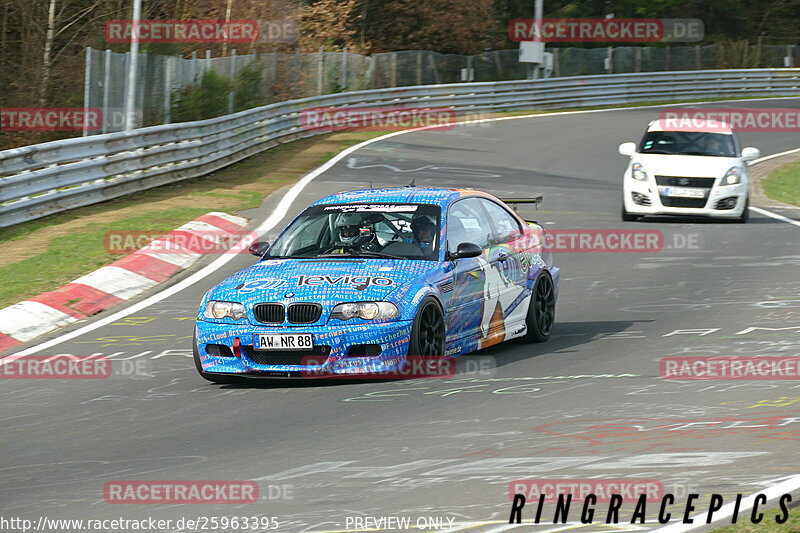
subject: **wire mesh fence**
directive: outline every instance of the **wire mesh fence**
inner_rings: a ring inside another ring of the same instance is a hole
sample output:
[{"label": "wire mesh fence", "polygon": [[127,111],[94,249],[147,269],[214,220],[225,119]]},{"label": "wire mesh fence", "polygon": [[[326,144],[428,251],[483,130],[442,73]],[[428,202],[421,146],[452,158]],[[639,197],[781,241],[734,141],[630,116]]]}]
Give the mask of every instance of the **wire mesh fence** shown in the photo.
[{"label": "wire mesh fence", "polygon": [[[519,62],[519,49],[490,51],[474,56],[447,54],[421,50],[383,53],[366,56],[349,52],[273,53],[237,55],[235,49],[226,57],[194,56],[189,58],[138,54],[135,98],[134,127],[163,124],[187,119],[175,114],[180,100],[190,98],[190,89],[203,85],[206,72],[212,72],[230,83],[222,90],[211,91],[216,104],[200,118],[208,118],[274,102],[347,91],[453,83],[464,81],[501,81],[526,79],[529,65]],[[782,67],[800,65],[800,46],[710,46],[581,48],[554,48],[551,75],[556,77],[616,73],[733,68]],[[102,109],[102,129],[86,134],[122,131],[126,128],[125,99],[129,54],[87,49],[85,107]]]}]

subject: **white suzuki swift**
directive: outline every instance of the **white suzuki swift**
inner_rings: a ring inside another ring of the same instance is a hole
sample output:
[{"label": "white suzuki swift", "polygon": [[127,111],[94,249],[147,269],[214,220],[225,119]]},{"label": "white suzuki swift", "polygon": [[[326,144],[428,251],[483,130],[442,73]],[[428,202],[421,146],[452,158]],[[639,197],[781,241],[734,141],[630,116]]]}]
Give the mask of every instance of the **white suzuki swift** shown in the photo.
[{"label": "white suzuki swift", "polygon": [[623,194],[622,217],[623,221],[633,221],[644,215],[685,215],[718,217],[744,222],[748,219],[749,193],[747,162],[761,157],[759,150],[751,147],[741,149],[737,138],[730,126],[724,123],[708,121],[700,128],[668,128],[662,119],[650,122],[637,151],[636,143],[628,142],[619,145],[619,153],[631,158],[623,179]]}]

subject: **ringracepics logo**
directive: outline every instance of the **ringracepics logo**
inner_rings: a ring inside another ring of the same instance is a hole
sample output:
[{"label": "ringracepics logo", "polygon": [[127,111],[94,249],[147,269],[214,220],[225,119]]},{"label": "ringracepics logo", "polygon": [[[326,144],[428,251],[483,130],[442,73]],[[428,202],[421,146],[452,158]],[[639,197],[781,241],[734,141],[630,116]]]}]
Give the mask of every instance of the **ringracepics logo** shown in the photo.
[{"label": "ringracepics logo", "polygon": [[359,108],[345,108],[316,107],[304,109],[301,113],[300,119],[302,128],[306,130],[321,131],[394,131],[426,127],[440,127],[444,129],[451,129],[456,123],[456,110],[445,108],[369,107]]},{"label": "ringracepics logo", "polygon": [[[560,494],[552,510],[553,524],[566,523],[575,516],[570,517],[570,510],[579,511],[581,524],[591,524],[596,521],[595,514],[598,510],[602,513],[596,520],[602,524],[620,524],[620,510],[624,504],[636,504],[630,519],[630,524],[647,524],[647,511],[656,511],[658,524],[665,524],[671,521],[674,512],[683,524],[692,524],[696,519],[690,515],[697,510],[705,514],[705,524],[711,524],[715,515],[727,503],[733,504],[733,511],[730,518],[732,524],[736,524],[740,517],[743,495],[738,493],[734,498],[728,495],[712,494],[709,500],[707,510],[698,502],[700,495],[696,493],[688,494],[685,503],[680,502],[673,494],[665,494],[654,502],[647,493],[642,493],[637,497],[627,499],[620,493],[611,494],[606,506],[597,507],[601,501],[597,495],[593,493],[584,497],[574,498],[572,494]],[[775,501],[770,502],[770,507],[778,507],[777,513],[768,517],[763,512],[769,501],[766,495],[760,493],[754,497],[753,506],[748,516],[750,523],[757,524],[765,520],[780,524],[785,523],[789,517],[788,505],[792,500],[791,494],[783,494]],[[513,498],[509,523],[521,523],[523,510],[528,499],[523,493],[516,493]],[[535,518],[534,523],[541,523],[547,500],[543,493],[536,503]],[[656,519],[649,522],[655,523]]]},{"label": "ringracepics logo", "polygon": [[96,131],[101,129],[103,123],[102,112],[99,108],[15,108],[5,107],[0,110],[0,132],[9,131]]},{"label": "ringracepics logo", "polygon": [[676,108],[661,111],[659,119],[662,127],[670,131],[681,131],[728,132],[732,129],[739,132],[800,132],[800,109],[786,108]]},{"label": "ringracepics logo", "polygon": [[118,480],[106,482],[103,489],[103,495],[106,502],[110,504],[244,504],[256,503],[259,499],[259,487],[255,481],[176,480]]},{"label": "ringracepics logo", "polygon": [[255,41],[259,34],[259,26],[257,21],[253,20],[173,20],[142,20],[137,23],[131,20],[110,20],[104,24],[104,36],[106,41],[110,43],[122,43],[131,42],[132,36],[141,43],[250,43]]},{"label": "ringracepics logo", "polygon": [[512,41],[541,41],[549,43],[598,42],[627,42],[631,43],[642,42],[697,42],[702,40],[704,33],[704,25],[701,19],[627,19],[605,18],[600,19],[578,18],[548,19],[513,19],[509,24],[509,36]]}]

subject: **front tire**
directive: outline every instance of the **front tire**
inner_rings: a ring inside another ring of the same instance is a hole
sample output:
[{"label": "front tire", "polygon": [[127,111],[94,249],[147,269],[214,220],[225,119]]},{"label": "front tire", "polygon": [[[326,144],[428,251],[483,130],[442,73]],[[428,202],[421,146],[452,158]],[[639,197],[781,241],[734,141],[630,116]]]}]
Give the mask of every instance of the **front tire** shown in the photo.
[{"label": "front tire", "polygon": [[531,300],[526,319],[527,332],[523,339],[524,342],[532,343],[545,342],[549,337],[554,324],[555,312],[555,288],[551,277],[548,272],[543,272],[536,281],[531,296]]},{"label": "front tire", "polygon": [[444,355],[445,337],[445,328],[443,312],[437,300],[433,296],[428,296],[422,302],[413,323],[409,345],[408,356],[421,356],[440,357]]}]

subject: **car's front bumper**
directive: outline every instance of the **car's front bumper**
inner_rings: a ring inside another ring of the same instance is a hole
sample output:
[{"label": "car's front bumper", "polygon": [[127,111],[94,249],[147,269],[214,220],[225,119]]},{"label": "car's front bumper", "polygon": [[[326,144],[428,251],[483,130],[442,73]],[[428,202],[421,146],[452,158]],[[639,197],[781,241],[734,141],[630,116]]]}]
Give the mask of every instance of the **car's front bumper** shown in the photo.
[{"label": "car's front bumper", "polygon": [[[723,218],[739,218],[747,207],[748,189],[747,183],[741,183],[736,185],[718,186],[713,187],[704,199],[694,199],[670,198],[662,195],[663,189],[656,186],[649,182],[638,181],[626,177],[623,195],[625,209],[629,214],[640,215],[678,215],[699,216]],[[731,208],[720,204],[735,202],[735,206]]]},{"label": "car's front bumper", "polygon": [[[361,375],[385,372],[396,370],[406,359],[413,320],[376,323],[363,322],[350,324],[300,327],[273,327],[253,326],[248,324],[236,325],[202,321],[196,323],[196,346],[203,372],[256,377],[280,377],[342,375]],[[256,351],[253,348],[254,333],[312,333],[315,350],[288,353],[284,352]],[[351,348],[356,345],[380,345],[380,354],[368,356],[351,355]],[[210,355],[208,351],[218,351],[210,345],[224,345],[230,350],[231,356]],[[240,346],[239,357],[234,356],[234,342],[238,337]],[[278,363],[271,362],[270,358],[277,359]]]}]

